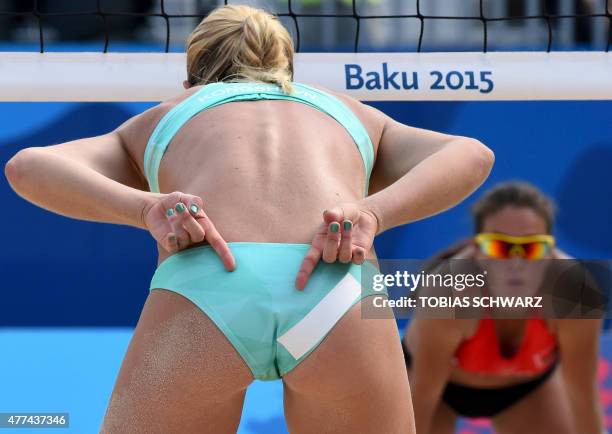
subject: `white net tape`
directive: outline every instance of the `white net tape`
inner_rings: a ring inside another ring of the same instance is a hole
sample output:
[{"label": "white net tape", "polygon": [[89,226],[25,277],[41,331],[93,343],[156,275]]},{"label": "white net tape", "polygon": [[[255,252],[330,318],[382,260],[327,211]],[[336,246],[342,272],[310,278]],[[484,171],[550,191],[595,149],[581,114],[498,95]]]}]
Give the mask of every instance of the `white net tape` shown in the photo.
[{"label": "white net tape", "polygon": [[[323,86],[330,89],[348,93],[356,98],[369,101],[408,100],[612,100],[612,53],[596,52],[500,52],[491,53],[298,53],[295,59],[296,81]],[[162,101],[180,93],[185,75],[185,54],[135,53],[0,53],[0,101]]]}]

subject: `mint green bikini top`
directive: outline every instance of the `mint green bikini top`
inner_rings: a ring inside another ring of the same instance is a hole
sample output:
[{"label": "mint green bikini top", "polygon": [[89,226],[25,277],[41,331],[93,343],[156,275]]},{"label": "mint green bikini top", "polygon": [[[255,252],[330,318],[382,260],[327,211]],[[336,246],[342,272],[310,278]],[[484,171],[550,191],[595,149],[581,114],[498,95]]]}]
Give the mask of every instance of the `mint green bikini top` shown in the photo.
[{"label": "mint green bikini top", "polygon": [[367,195],[369,180],[373,165],[374,155],[372,142],[365,128],[352,111],[344,104],[336,98],[325,92],[303,84],[293,82],[294,92],[286,95],[278,86],[273,84],[246,82],[219,82],[207,85],[171,109],[159,122],[150,137],[144,153],[144,172],[152,192],[159,192],[158,173],[161,160],[170,142],[184,124],[193,117],[204,110],[224,104],[236,101],[267,100],[287,100],[303,103],[315,108],[329,115],[344,127],[354,141],[363,159],[366,177],[365,194]]}]

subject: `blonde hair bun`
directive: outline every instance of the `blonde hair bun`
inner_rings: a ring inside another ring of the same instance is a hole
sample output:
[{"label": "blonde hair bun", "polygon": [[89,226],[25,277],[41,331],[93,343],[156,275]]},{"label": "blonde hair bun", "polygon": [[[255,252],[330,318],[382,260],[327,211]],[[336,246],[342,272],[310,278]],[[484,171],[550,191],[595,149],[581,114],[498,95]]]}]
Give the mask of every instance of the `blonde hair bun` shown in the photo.
[{"label": "blonde hair bun", "polygon": [[240,5],[226,5],[213,10],[193,31],[187,41],[187,67],[188,81],[192,86],[224,81],[257,81],[278,84],[286,94],[292,92],[294,45],[288,32],[275,16],[261,9]]}]

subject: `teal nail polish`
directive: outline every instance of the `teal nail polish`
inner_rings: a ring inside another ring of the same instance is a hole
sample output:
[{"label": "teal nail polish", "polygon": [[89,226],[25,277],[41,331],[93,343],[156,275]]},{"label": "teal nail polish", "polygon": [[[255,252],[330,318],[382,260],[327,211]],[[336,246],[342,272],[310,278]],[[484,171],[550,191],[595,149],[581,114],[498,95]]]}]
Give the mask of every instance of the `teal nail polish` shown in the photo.
[{"label": "teal nail polish", "polygon": [[333,222],[330,226],[330,231],[334,233],[338,232],[340,227],[340,226],[337,222]]},{"label": "teal nail polish", "polygon": [[351,230],[352,226],[352,222],[349,220],[345,220],[343,223],[343,227],[345,231],[347,231]]},{"label": "teal nail polish", "polygon": [[166,213],[168,217],[170,217],[174,215],[174,210],[173,208],[169,208]]},{"label": "teal nail polish", "polygon": [[182,203],[178,203],[175,207],[177,211],[177,212],[181,213],[185,211],[186,208],[184,204]]},{"label": "teal nail polish", "polygon": [[170,237],[169,235],[169,240],[173,242],[174,241],[176,240],[176,236],[175,235],[171,235]]},{"label": "teal nail polish", "polygon": [[199,212],[199,208],[196,204],[192,204],[190,207],[190,211],[194,214],[197,214],[198,210]]}]

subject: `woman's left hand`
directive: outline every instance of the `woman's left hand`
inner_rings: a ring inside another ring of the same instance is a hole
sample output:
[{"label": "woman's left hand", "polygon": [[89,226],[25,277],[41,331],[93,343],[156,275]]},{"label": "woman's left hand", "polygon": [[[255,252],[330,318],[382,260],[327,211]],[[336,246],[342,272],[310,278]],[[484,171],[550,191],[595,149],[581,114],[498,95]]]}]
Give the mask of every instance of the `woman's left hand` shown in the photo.
[{"label": "woman's left hand", "polygon": [[365,260],[367,254],[372,247],[374,238],[378,231],[379,226],[377,217],[373,212],[359,203],[344,203],[323,212],[323,221],[318,228],[312,241],[311,247],[303,261],[297,276],[295,284],[298,289],[303,290],[310,276],[321,259],[325,262],[330,263],[336,262],[362,264]]}]

